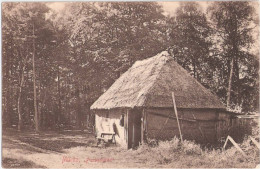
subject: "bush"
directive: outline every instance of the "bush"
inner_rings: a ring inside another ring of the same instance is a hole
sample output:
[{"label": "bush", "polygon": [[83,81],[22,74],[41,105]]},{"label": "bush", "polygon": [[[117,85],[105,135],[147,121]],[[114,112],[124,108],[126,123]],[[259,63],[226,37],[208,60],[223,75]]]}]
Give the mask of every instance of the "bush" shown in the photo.
[{"label": "bush", "polygon": [[[140,146],[137,151],[136,155],[141,156],[144,161],[149,162],[154,161],[156,166],[156,164],[165,165],[172,168],[198,168],[196,167],[205,168],[255,168],[256,165],[260,163],[259,155],[259,151],[257,147],[252,143],[249,137],[246,137],[243,142],[239,145],[246,154],[245,158],[234,146],[224,151],[221,149],[213,149],[201,148],[201,146],[193,141],[184,140],[182,144],[180,139],[175,136],[172,140],[166,141],[158,141],[154,139],[150,140],[149,144],[145,144]],[[252,135],[250,136],[256,138],[260,136]],[[256,133],[260,131],[255,131]]]},{"label": "bush", "polygon": [[179,138],[175,137],[172,140],[168,141],[161,141],[158,143],[158,147],[159,149],[168,150],[172,152],[178,152],[180,151],[184,153],[184,154],[191,155],[195,154],[198,155],[202,154],[202,150],[200,145],[192,141],[184,140],[183,143],[181,143]]},{"label": "bush", "polygon": [[257,140],[259,140],[259,136],[260,132],[259,134],[260,124],[260,120],[258,117],[257,119],[253,119],[251,124],[250,124],[252,127],[252,135],[254,138],[255,136]]},{"label": "bush", "polygon": [[158,144],[159,148],[172,150],[173,151],[178,150],[180,147],[180,140],[176,137],[175,136],[172,140],[168,141],[160,141]]},{"label": "bush", "polygon": [[151,148],[149,145],[144,143],[145,144],[140,145],[136,151],[138,155],[139,154],[149,152],[150,152]]},{"label": "bush", "polygon": [[189,155],[193,155],[193,154],[197,155],[201,155],[202,154],[202,150],[200,146],[201,145],[199,145],[192,141],[184,140],[181,146],[181,150],[186,154]]},{"label": "bush", "polygon": [[158,140],[154,139],[147,139],[147,143],[150,147],[154,147],[158,146]]}]

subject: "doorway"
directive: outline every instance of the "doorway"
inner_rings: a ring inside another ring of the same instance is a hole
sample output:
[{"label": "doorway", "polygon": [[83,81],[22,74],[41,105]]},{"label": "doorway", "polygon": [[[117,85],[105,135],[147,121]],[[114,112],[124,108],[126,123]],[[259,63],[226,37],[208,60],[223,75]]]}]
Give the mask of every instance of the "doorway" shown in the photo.
[{"label": "doorway", "polygon": [[142,125],[141,121],[142,115],[142,111],[134,110],[132,110],[127,113],[129,113],[128,116],[129,123],[128,130],[128,149],[133,148],[135,148],[139,146],[141,142],[141,129],[142,129],[141,125]]}]

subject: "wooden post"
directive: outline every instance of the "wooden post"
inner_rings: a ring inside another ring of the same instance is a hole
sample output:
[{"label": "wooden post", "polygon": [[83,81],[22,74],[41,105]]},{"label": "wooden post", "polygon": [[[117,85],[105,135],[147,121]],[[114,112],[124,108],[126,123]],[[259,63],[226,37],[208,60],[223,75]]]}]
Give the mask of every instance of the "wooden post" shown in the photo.
[{"label": "wooden post", "polygon": [[144,130],[145,134],[144,132],[145,136],[144,136],[147,141],[148,129],[148,123],[147,119],[149,118],[147,118],[148,112],[146,111],[143,113],[145,114],[144,123]]},{"label": "wooden post", "polygon": [[144,108],[142,112],[141,123],[141,144],[145,143],[144,142],[144,127],[145,129],[144,125],[145,115]]},{"label": "wooden post", "polygon": [[183,143],[183,140],[180,126],[178,116],[176,104],[174,94],[174,92],[172,92],[172,99],[175,113],[177,121],[179,131],[180,135],[181,142]]},{"label": "wooden post", "polygon": [[258,148],[259,149],[260,149],[260,145],[253,137],[249,136],[249,137],[252,141]]},{"label": "wooden post", "polygon": [[227,138],[223,147],[223,151],[224,150],[227,144],[228,140],[230,140],[230,141],[236,148],[239,152],[242,152],[240,153],[244,156],[246,156],[246,155],[243,151],[233,139],[232,137],[228,136],[227,137]]},{"label": "wooden post", "polygon": [[129,111],[127,108],[126,112],[127,110],[126,115],[126,137],[127,149],[129,149]]},{"label": "wooden post", "polygon": [[127,112],[128,111],[124,112],[124,138],[127,143]]},{"label": "wooden post", "polygon": [[[132,143],[131,144],[132,144],[132,148],[134,148],[135,147],[135,123],[134,120],[132,120],[132,124],[131,124],[132,125]],[[135,117],[135,116],[134,116]],[[134,118],[133,119],[134,119]]]}]

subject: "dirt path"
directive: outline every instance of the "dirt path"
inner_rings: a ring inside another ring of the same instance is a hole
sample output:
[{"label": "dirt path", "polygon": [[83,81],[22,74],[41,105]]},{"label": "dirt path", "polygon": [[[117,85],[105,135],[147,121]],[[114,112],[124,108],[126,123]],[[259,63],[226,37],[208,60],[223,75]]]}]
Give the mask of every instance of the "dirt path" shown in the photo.
[{"label": "dirt path", "polygon": [[[137,151],[131,151],[124,150],[119,147],[114,147],[100,148],[95,146],[94,137],[90,135],[86,136],[82,136],[82,134],[72,135],[57,134],[55,137],[53,134],[38,136],[40,135],[34,135],[31,133],[22,133],[24,134],[15,135],[9,134],[7,135],[3,134],[3,150],[2,154],[3,158],[3,167],[30,167],[37,168],[35,167],[58,168],[80,168],[107,167],[111,168],[118,167],[144,167],[155,166],[151,163],[149,164],[145,163],[145,159],[135,158]],[[49,143],[45,145],[44,142]]]}]

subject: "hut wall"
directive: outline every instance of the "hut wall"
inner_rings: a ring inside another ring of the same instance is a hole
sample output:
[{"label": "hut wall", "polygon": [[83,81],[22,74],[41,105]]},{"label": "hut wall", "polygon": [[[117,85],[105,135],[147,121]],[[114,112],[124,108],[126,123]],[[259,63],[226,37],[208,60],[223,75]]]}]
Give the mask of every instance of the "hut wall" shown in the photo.
[{"label": "hut wall", "polygon": [[245,135],[249,135],[253,133],[252,132],[253,119],[249,118],[243,118],[243,114],[239,119],[239,114],[238,116],[234,114],[223,112],[219,112],[218,114],[217,131],[218,140],[222,140],[223,142],[226,138],[228,134],[229,135],[237,142],[242,142],[244,138]]},{"label": "hut wall", "polygon": [[227,135],[231,134],[230,133],[230,131],[232,127],[232,122],[231,115],[225,112],[221,112],[221,111],[217,113],[218,117],[218,120],[216,124],[217,137],[218,141],[222,141],[226,139]]},{"label": "hut wall", "polygon": [[[124,127],[120,125],[120,119],[122,114],[125,114],[125,112],[121,110],[117,110],[112,109],[114,110],[100,110],[96,112],[95,113],[95,121],[96,135],[99,136],[100,136],[102,132],[106,132],[111,133],[109,132],[114,132],[115,128],[114,130],[113,124],[115,124],[116,128],[116,133],[117,133],[115,137],[116,143],[126,147],[126,135]],[[107,136],[107,138],[109,137],[111,136]]]},{"label": "hut wall", "polygon": [[[213,109],[178,109],[178,115],[180,123],[182,134],[184,139],[193,140],[198,141],[196,142],[203,143],[216,142],[217,139],[216,126],[218,115],[217,111]],[[147,117],[147,137],[151,139],[160,139],[164,140],[172,138],[175,136],[179,137],[179,133],[177,123],[176,117],[173,109],[146,109]],[[170,118],[166,124],[165,123],[169,115],[174,118]]]},{"label": "hut wall", "polygon": [[253,131],[253,126],[257,124],[253,118],[243,118],[233,117],[231,123],[231,127],[229,131],[229,135],[237,142],[242,142],[245,136],[247,135],[251,135]]}]

